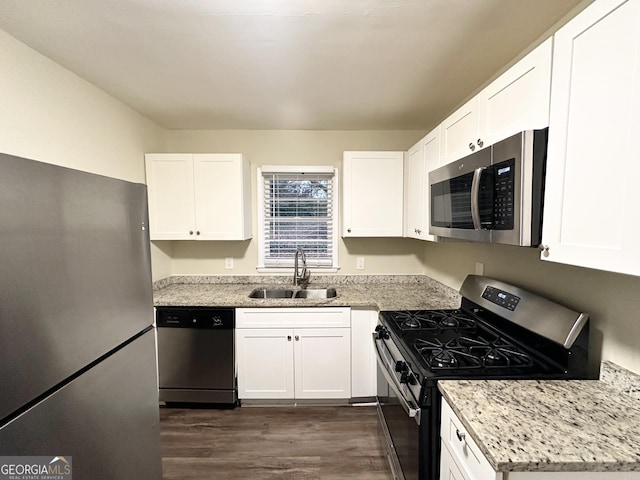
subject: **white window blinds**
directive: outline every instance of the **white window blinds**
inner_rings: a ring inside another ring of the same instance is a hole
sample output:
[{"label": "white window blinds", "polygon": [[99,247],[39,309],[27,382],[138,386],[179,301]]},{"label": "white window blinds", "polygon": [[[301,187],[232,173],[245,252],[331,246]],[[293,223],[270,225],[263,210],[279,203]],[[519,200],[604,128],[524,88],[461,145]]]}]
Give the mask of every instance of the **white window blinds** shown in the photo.
[{"label": "white window blinds", "polygon": [[320,171],[296,172],[271,170],[262,172],[263,192],[262,218],[264,235],[261,259],[264,267],[293,267],[296,249],[300,248],[305,252],[307,267],[334,267],[335,236],[334,207],[335,190],[333,169]]}]

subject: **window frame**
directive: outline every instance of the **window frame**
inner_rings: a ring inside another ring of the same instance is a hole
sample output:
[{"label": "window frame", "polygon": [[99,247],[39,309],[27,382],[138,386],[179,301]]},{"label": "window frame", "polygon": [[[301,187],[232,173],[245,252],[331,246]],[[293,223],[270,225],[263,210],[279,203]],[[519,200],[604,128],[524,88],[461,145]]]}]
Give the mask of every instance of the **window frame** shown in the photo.
[{"label": "window frame", "polygon": [[339,182],[338,169],[332,166],[280,165],[264,165],[257,168],[257,200],[258,246],[258,259],[257,272],[262,273],[290,273],[293,267],[287,266],[278,267],[272,266],[265,267],[265,212],[264,208],[265,202],[264,174],[279,173],[285,174],[304,173],[312,174],[319,173],[332,174],[333,192],[331,205],[332,209],[332,265],[327,267],[316,266],[308,268],[321,273],[336,273],[339,269],[338,254],[339,220],[338,208]]}]

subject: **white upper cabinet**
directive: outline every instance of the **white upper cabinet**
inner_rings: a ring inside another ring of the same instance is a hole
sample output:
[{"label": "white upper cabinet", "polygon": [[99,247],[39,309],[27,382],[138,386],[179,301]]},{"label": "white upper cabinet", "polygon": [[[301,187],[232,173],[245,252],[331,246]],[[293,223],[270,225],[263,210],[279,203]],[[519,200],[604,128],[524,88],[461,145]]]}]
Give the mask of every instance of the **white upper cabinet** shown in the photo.
[{"label": "white upper cabinet", "polygon": [[441,123],[440,127],[441,133],[440,154],[442,166],[474,152],[484,146],[484,142],[481,136],[483,128],[479,123],[479,118],[478,97],[474,98],[461,107]]},{"label": "white upper cabinet", "polygon": [[194,239],[195,229],[195,205],[192,154],[146,154],[145,158],[146,166],[146,179],[148,191],[149,209],[150,236],[151,240],[187,240]]},{"label": "white upper cabinet", "polygon": [[422,192],[424,188],[426,174],[423,159],[423,153],[422,140],[421,140],[408,150],[405,160],[404,172],[405,182],[405,200],[404,204],[405,210],[405,236],[411,238],[416,238],[420,239],[422,234],[429,230],[425,228],[425,210],[422,204],[424,200],[424,196]]},{"label": "white upper cabinet", "polygon": [[440,129],[436,128],[422,139],[408,151],[405,163],[405,237],[427,240],[435,240],[434,236],[429,234],[429,218],[430,214],[428,172],[439,166],[439,155]]},{"label": "white upper cabinet", "polygon": [[543,234],[542,259],[581,266],[635,275],[640,275],[640,206],[637,183],[640,173],[637,142],[640,137],[640,0],[598,0],[558,31],[555,38]]},{"label": "white upper cabinet", "polygon": [[245,240],[251,237],[251,196],[249,162],[239,154],[146,154],[145,159],[149,200],[150,234],[151,240]]},{"label": "white upper cabinet", "polygon": [[551,37],[514,65],[473,98],[442,122],[441,127],[441,165],[447,164],[495,143],[523,130],[545,128],[549,123],[549,106],[551,74],[552,42]]},{"label": "white upper cabinet", "polygon": [[349,151],[344,153],[343,160],[343,237],[403,237],[403,174],[404,152],[363,152]]},{"label": "white upper cabinet", "polygon": [[524,130],[546,128],[549,124],[549,111],[551,80],[552,38],[549,38],[480,92],[478,99],[479,117],[485,132],[478,136],[483,138],[485,145],[491,145]]}]

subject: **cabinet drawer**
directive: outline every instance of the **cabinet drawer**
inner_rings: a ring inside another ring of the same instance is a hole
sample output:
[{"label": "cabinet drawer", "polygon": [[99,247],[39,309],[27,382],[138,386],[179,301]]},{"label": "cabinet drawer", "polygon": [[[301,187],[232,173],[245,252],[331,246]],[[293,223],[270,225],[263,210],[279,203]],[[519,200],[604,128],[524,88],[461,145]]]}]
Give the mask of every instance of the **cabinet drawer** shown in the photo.
[{"label": "cabinet drawer", "polygon": [[313,307],[303,308],[246,308],[236,309],[236,329],[246,328],[350,328],[350,307]]},{"label": "cabinet drawer", "polygon": [[471,480],[495,480],[502,477],[492,467],[481,451],[478,446],[464,427],[447,402],[443,398],[442,405],[441,438],[443,448],[447,448],[455,461],[463,472],[465,477],[467,477]]}]

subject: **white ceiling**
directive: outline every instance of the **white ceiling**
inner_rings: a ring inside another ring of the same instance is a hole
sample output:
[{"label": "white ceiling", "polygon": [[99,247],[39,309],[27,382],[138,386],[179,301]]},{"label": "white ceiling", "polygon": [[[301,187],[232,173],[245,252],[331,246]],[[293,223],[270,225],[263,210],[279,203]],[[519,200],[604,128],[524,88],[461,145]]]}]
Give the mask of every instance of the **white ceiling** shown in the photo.
[{"label": "white ceiling", "polygon": [[424,129],[431,127],[581,1],[577,0],[0,0],[0,28],[169,129]]}]

